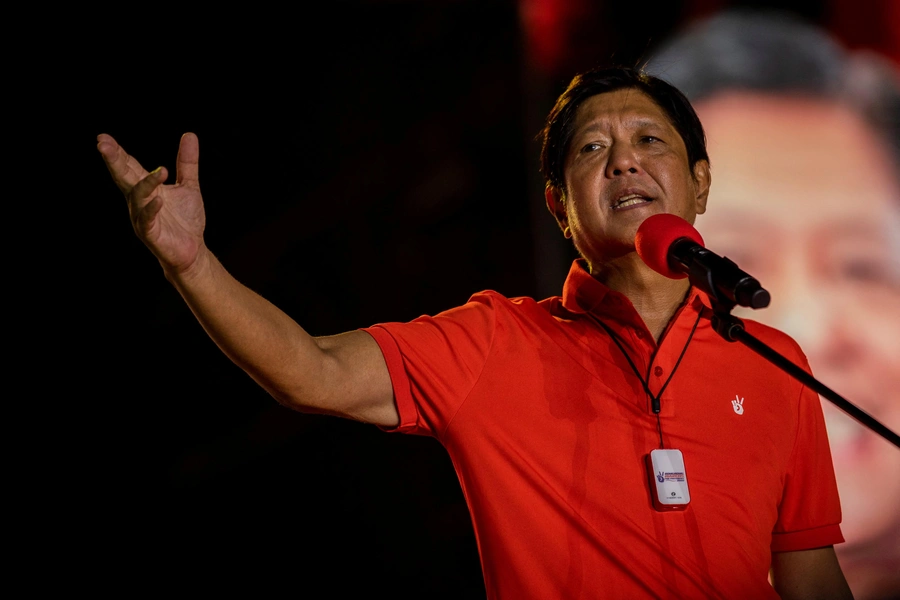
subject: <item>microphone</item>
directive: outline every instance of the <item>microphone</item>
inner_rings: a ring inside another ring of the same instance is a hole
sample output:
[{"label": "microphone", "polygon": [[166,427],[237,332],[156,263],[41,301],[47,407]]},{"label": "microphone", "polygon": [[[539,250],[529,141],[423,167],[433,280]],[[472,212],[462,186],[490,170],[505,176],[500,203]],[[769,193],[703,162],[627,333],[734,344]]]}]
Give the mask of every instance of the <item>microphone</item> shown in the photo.
[{"label": "microphone", "polygon": [[770,295],[757,280],[742,270],[732,261],[725,257],[721,257],[706,249],[699,233],[692,225],[680,217],[670,214],[657,214],[649,217],[639,226],[635,241],[636,251],[648,267],[665,276],[674,279],[689,277],[691,283],[717,300],[755,309],[763,308],[769,305]]}]

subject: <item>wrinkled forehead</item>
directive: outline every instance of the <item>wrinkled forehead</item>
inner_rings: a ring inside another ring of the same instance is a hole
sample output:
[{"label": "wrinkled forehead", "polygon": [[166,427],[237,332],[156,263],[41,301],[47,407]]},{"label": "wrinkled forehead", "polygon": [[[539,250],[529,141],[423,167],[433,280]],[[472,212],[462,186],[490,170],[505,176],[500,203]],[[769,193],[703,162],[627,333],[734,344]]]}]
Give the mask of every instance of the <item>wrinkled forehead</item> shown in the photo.
[{"label": "wrinkled forehead", "polygon": [[[732,92],[696,102],[696,107],[706,123],[710,151],[716,158],[715,183],[710,192],[710,209],[700,222],[704,236],[711,232],[730,235],[752,232],[760,238],[776,240],[782,231],[783,239],[793,244],[834,244],[842,240],[852,240],[857,246],[885,256],[900,256],[900,176],[890,148],[882,135],[855,111],[835,101],[744,92]],[[900,258],[892,264],[900,270]],[[713,236],[707,243],[717,243]],[[812,253],[809,260],[821,254]]]},{"label": "wrinkled forehead", "polygon": [[891,149],[881,134],[851,108],[830,100],[748,92],[729,92],[698,101],[695,107],[704,120],[710,151],[716,158],[716,184],[714,193],[721,203],[742,201],[760,208],[769,207],[783,218],[796,212],[808,221],[844,215],[855,220],[868,217],[876,219],[888,212],[900,211],[900,174]]},{"label": "wrinkled forehead", "polygon": [[576,130],[598,120],[617,121],[631,121],[635,120],[650,121],[675,129],[675,124],[667,112],[650,96],[640,88],[623,88],[611,91],[595,94],[584,99],[575,112],[574,126]]},{"label": "wrinkled forehead", "polygon": [[649,95],[639,88],[622,88],[616,90],[595,94],[584,99],[575,112],[572,128],[572,140],[576,136],[614,126],[624,126],[633,128],[646,127],[656,127],[665,129],[677,134],[683,143],[684,142],[671,116]]}]

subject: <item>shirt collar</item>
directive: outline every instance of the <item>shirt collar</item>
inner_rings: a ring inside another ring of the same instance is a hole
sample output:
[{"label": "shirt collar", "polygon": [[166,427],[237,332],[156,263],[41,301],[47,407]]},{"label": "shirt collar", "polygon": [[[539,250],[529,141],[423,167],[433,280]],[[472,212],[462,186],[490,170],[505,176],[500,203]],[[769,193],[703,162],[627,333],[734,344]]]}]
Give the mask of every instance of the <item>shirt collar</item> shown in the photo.
[{"label": "shirt collar", "polygon": [[582,259],[576,259],[572,264],[563,287],[562,304],[565,309],[571,313],[578,314],[583,314],[591,312],[601,304],[614,291],[592,277],[588,271],[586,261]]},{"label": "shirt collar", "polygon": [[[626,296],[609,288],[604,284],[593,278],[588,271],[586,261],[582,259],[576,259],[571,266],[563,288],[562,305],[569,313],[580,314],[599,312],[618,312],[626,307],[633,311],[635,310]],[[711,302],[706,293],[692,285],[686,304],[696,310],[711,309]]]}]

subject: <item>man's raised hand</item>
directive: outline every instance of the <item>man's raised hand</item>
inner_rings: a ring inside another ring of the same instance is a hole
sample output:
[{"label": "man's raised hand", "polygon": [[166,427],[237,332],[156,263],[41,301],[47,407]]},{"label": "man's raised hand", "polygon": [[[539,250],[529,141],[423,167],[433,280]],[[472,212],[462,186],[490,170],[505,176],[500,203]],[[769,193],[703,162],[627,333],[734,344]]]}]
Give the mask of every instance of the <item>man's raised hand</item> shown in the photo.
[{"label": "man's raised hand", "polygon": [[198,176],[199,144],[197,136],[188,132],[181,138],[176,165],[176,180],[174,185],[165,185],[169,172],[162,166],[149,173],[108,134],[98,135],[98,148],[116,184],[126,197],[131,220],[135,233],[150,249],[160,262],[167,274],[179,275],[191,268],[206,249],[203,239],[205,216]]}]

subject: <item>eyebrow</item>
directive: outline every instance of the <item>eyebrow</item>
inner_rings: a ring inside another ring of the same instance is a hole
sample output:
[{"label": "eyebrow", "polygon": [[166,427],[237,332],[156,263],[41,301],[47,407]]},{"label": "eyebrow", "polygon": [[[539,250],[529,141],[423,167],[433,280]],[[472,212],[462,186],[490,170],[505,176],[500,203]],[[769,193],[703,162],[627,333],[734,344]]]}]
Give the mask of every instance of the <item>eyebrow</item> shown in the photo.
[{"label": "eyebrow", "polygon": [[[675,127],[670,124],[662,124],[659,120],[643,117],[636,117],[624,121],[626,125],[635,128],[660,127],[666,130],[667,126]],[[591,121],[587,126],[575,131],[575,135],[578,135],[595,132],[603,129],[602,123],[602,118]]]}]

